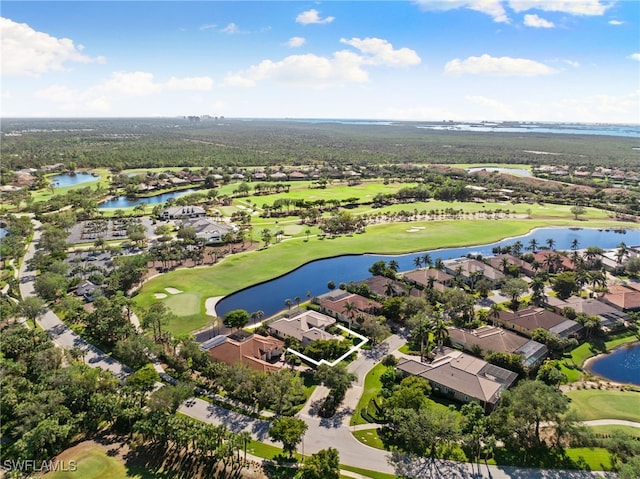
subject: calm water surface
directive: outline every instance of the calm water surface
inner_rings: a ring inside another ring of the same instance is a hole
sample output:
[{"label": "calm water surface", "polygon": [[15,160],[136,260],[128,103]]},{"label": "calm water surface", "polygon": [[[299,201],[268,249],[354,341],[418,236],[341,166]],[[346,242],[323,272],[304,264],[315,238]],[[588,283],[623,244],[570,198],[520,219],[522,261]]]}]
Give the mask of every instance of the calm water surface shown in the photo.
[{"label": "calm water surface", "polygon": [[94,176],[93,174],[84,172],[79,172],[74,175],[66,174],[56,175],[51,177],[50,180],[54,187],[64,187],[76,185],[94,181],[98,180],[100,176]]},{"label": "calm water surface", "polygon": [[623,346],[610,353],[595,360],[589,365],[588,369],[594,374],[616,382],[640,385],[640,343]]},{"label": "calm water surface", "polygon": [[235,309],[242,309],[252,312],[262,310],[267,317],[285,308],[285,300],[299,297],[304,301],[307,297],[307,292],[318,295],[328,291],[327,282],[332,281],[338,286],[340,282],[359,281],[371,276],[368,270],[374,262],[381,260],[387,261],[394,260],[398,262],[400,272],[415,269],[414,258],[429,253],[433,261],[439,258],[444,260],[474,254],[491,256],[493,247],[511,245],[518,239],[525,247],[533,237],[543,246],[548,238],[553,238],[557,249],[569,249],[574,238],[579,241],[579,247],[596,246],[603,248],[615,248],[621,241],[630,246],[640,244],[640,231],[628,230],[623,234],[612,230],[557,228],[540,228],[526,235],[485,245],[427,251],[402,255],[358,255],[340,256],[311,262],[281,277],[245,289],[226,297],[217,304],[216,311],[219,316],[223,316],[228,312]]},{"label": "calm water surface", "polygon": [[104,202],[99,205],[99,209],[120,208],[125,208],[134,207],[140,204],[144,203],[148,205],[151,204],[158,204],[166,202],[169,198],[178,198],[178,197],[197,191],[193,189],[182,190],[182,191],[166,193],[143,198],[136,198],[130,199],[125,196],[121,196]]}]

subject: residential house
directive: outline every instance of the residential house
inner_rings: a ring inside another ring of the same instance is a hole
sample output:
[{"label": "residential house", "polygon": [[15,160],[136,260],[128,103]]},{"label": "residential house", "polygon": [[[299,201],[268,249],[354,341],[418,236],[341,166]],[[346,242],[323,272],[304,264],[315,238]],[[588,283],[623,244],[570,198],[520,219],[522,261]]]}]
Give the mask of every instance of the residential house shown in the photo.
[{"label": "residential house", "polygon": [[569,320],[558,314],[540,307],[529,306],[514,312],[510,311],[500,311],[496,322],[507,328],[520,333],[530,338],[534,330],[538,329],[542,329],[564,338],[578,336],[581,334],[583,328],[580,324],[572,320]]},{"label": "residential house", "polygon": [[194,228],[197,238],[201,238],[207,243],[219,243],[223,241],[223,237],[227,234],[232,233],[234,234],[238,232],[238,227],[232,223],[218,223],[215,219],[207,217],[202,217],[200,218],[187,219],[182,221],[182,227],[190,227]]},{"label": "residential house", "polygon": [[557,257],[558,263],[556,267],[551,268],[554,272],[563,271],[573,271],[575,267],[574,263],[566,256],[555,251],[551,250],[544,250],[534,253],[534,260],[539,264],[541,269],[545,270],[545,271],[549,269],[549,256]]},{"label": "residential house", "polygon": [[[321,311],[322,312],[342,322],[351,323],[352,321],[350,314],[355,314],[354,318],[356,317],[365,318],[376,314],[382,308],[382,304],[374,300],[355,294],[348,294],[335,299],[321,299],[319,303]],[[350,313],[348,303],[352,303],[355,309],[354,313]]]},{"label": "residential house", "polygon": [[302,347],[305,347],[314,341],[319,339],[328,340],[336,337],[324,330],[328,327],[335,324],[336,320],[324,314],[312,310],[308,310],[298,315],[291,317],[285,317],[268,324],[269,330],[281,338],[292,337],[300,341]]},{"label": "residential house", "polygon": [[473,286],[477,280],[483,277],[491,281],[494,288],[499,287],[505,279],[505,275],[500,271],[485,263],[479,260],[471,258],[457,258],[459,259],[448,260],[444,261],[445,268],[446,272],[454,276],[461,275],[464,279],[466,283]]},{"label": "residential house", "polygon": [[[378,275],[376,275],[364,280],[356,282],[357,285],[366,284],[371,292],[378,297],[401,296],[407,295],[408,289],[406,285],[399,281]],[[419,295],[419,291],[415,293]]]},{"label": "residential house", "polygon": [[429,268],[423,270],[419,269],[407,272],[402,274],[403,279],[415,285],[421,289],[426,289],[433,285],[433,287],[439,290],[443,290],[446,287],[451,287],[454,277],[446,272],[435,268]]},{"label": "residential house", "polygon": [[204,217],[206,213],[205,209],[199,206],[176,206],[166,208],[160,212],[159,217],[164,220],[175,219]]},{"label": "residential house", "polygon": [[640,311],[640,291],[624,286],[609,286],[609,292],[605,293],[598,297],[599,300],[615,308],[620,311],[626,312],[635,311]]},{"label": "residential house", "polygon": [[255,334],[244,338],[237,336],[231,337],[217,336],[201,344],[201,348],[207,352],[210,358],[231,365],[238,363],[246,364],[250,369],[263,372],[274,372],[280,369],[280,365],[276,364],[282,356],[284,348],[284,344],[281,340],[271,337]]},{"label": "residential house", "polygon": [[84,280],[78,284],[75,291],[76,295],[84,298],[88,302],[93,302],[95,298],[99,296],[102,292],[100,287],[88,280]]},{"label": "residential house", "polygon": [[452,327],[448,328],[450,341],[453,345],[472,352],[479,347],[482,355],[492,352],[498,352],[512,354],[520,354],[523,358],[523,363],[526,368],[533,368],[538,366],[548,355],[548,348],[542,344],[501,328],[493,326],[484,326],[471,330]]},{"label": "residential house", "polygon": [[478,401],[487,410],[492,409],[496,404],[502,392],[507,389],[513,384],[517,377],[516,373],[494,365],[454,349],[444,347],[438,349],[435,358],[430,362],[424,363],[411,359],[401,359],[396,368],[405,374],[418,376],[428,380],[433,389],[445,395],[449,395],[462,402]]},{"label": "residential house", "polygon": [[514,265],[518,267],[522,273],[530,277],[535,276],[536,272],[531,264],[517,257],[510,254],[501,254],[487,258],[486,259],[487,263],[494,268],[502,272],[504,267],[503,265],[505,260],[508,265]]},{"label": "residential house", "polygon": [[[627,327],[630,319],[628,314],[615,308],[604,302],[589,298],[589,299],[576,296],[573,296],[564,301],[554,297],[553,307],[556,312],[561,313],[566,307],[570,307],[577,313],[583,313],[589,316],[598,316],[603,331],[608,331],[615,330]],[[550,306],[553,301],[548,301]],[[550,296],[549,300],[553,299]]]}]

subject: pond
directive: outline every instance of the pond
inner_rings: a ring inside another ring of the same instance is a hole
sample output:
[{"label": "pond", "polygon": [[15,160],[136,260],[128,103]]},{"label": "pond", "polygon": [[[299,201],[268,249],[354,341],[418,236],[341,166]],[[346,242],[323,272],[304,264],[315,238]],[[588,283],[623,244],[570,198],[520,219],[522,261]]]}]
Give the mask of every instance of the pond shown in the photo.
[{"label": "pond", "polygon": [[153,204],[158,204],[166,202],[169,198],[177,198],[195,191],[194,189],[187,189],[187,190],[165,193],[153,196],[141,198],[127,198],[126,196],[122,196],[100,203],[99,209],[121,209],[133,207],[143,203],[148,205]]},{"label": "pond", "polygon": [[95,176],[91,173],[83,172],[78,172],[74,174],[63,174],[57,175],[50,177],[50,181],[53,186],[57,188],[72,186],[85,183],[96,181],[99,179],[99,176]]},{"label": "pond", "polygon": [[622,346],[610,353],[597,358],[590,362],[587,368],[592,374],[620,383],[628,383],[640,386],[640,343],[635,343]]},{"label": "pond", "polygon": [[613,230],[566,228],[540,228],[522,236],[484,245],[426,251],[400,255],[351,255],[334,257],[310,262],[291,272],[270,281],[249,287],[224,298],[216,306],[216,311],[219,316],[223,316],[228,312],[235,309],[243,309],[249,312],[263,311],[267,317],[285,308],[285,300],[300,297],[304,302],[307,298],[307,291],[312,295],[319,295],[328,291],[327,284],[332,280],[337,287],[340,282],[359,281],[371,276],[368,270],[374,262],[381,260],[387,261],[394,260],[398,262],[400,271],[415,270],[414,258],[429,253],[433,261],[461,257],[469,254],[491,256],[493,247],[511,245],[518,239],[525,247],[533,237],[541,244],[551,237],[555,240],[557,249],[569,249],[573,240],[578,239],[581,249],[590,246],[598,246],[604,249],[617,247],[619,243],[624,241],[627,245],[640,245],[640,231],[630,230],[623,233]]},{"label": "pond", "polygon": [[0,239],[7,235],[7,231],[4,227],[0,226]]},{"label": "pond", "polygon": [[467,170],[470,174],[485,170],[485,171],[490,172],[495,172],[507,174],[524,177],[532,177],[530,170],[524,169],[514,168],[492,167],[475,167],[473,168],[468,168]]}]

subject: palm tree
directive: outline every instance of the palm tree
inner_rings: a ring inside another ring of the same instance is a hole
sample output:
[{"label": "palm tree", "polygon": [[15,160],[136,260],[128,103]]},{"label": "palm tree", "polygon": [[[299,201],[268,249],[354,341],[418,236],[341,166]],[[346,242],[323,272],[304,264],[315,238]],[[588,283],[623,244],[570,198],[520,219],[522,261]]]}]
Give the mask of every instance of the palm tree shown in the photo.
[{"label": "palm tree", "polygon": [[295,303],[296,301],[297,307],[298,308],[300,307],[301,299],[299,296],[296,296],[294,299]]},{"label": "palm tree", "polygon": [[544,288],[545,284],[543,278],[540,276],[536,275],[533,279],[530,286],[532,291],[532,300],[534,304],[539,305],[542,303],[545,297],[544,292]]},{"label": "palm tree", "polygon": [[344,305],[344,310],[349,319],[349,329],[351,329],[351,324],[357,313],[357,308],[354,302],[345,302]]},{"label": "palm tree", "polygon": [[291,309],[291,305],[292,307],[293,301],[290,299],[286,299],[285,302],[286,307],[287,305],[289,312]]},{"label": "palm tree", "polygon": [[397,261],[395,260],[391,260],[390,262],[389,260],[388,267],[389,269],[395,271],[393,272],[397,272],[399,268],[399,265]]},{"label": "palm tree", "polygon": [[512,251],[515,256],[519,256],[522,251],[523,246],[522,242],[518,241],[517,241],[513,244],[512,249]]},{"label": "palm tree", "polygon": [[434,339],[437,344],[440,349],[446,340],[449,336],[449,332],[445,322],[440,318],[433,318],[432,320],[431,329]]},{"label": "palm tree", "polygon": [[430,254],[426,253],[422,256],[422,261],[425,267],[425,268],[429,268],[432,266],[433,262],[431,257]]},{"label": "palm tree", "polygon": [[416,256],[413,260],[413,262],[416,267],[416,269],[420,269],[420,268],[422,265],[422,259],[420,256]]},{"label": "palm tree", "polygon": [[591,282],[593,288],[595,288],[599,286],[604,288],[607,285],[606,276],[602,271],[594,271],[589,273],[590,282]]},{"label": "palm tree", "polygon": [[627,245],[623,242],[622,242],[616,247],[618,248],[616,252],[617,263],[622,265],[624,258],[624,257],[629,255],[629,253]]},{"label": "palm tree", "polygon": [[579,246],[579,240],[576,238],[574,238],[571,243],[571,249],[574,251],[578,250]]},{"label": "palm tree", "polygon": [[244,451],[244,460],[246,463],[247,455],[247,447],[250,442],[252,438],[250,433],[246,431],[242,431],[236,434],[238,439],[240,443],[242,443]]},{"label": "palm tree", "polygon": [[546,241],[546,243],[549,248],[549,249],[554,250],[554,249],[556,242],[553,238],[548,238]]},{"label": "palm tree", "polygon": [[497,303],[493,303],[490,308],[489,315],[490,318],[492,318],[493,325],[495,326],[496,320],[499,319],[501,309],[499,305]]},{"label": "palm tree", "polygon": [[393,285],[394,284],[390,281],[387,281],[385,285],[385,295],[389,297],[393,296],[395,295],[395,291]]},{"label": "palm tree", "polygon": [[529,243],[529,245],[528,249],[529,249],[533,252],[531,253],[535,253],[539,245],[536,239],[534,238],[532,238]]}]

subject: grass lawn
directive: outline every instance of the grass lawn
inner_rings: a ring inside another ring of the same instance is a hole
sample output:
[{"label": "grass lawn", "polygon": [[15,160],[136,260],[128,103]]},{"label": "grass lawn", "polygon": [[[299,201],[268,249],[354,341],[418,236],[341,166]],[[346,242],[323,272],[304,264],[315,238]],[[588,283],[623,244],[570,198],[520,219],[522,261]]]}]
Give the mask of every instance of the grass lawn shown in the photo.
[{"label": "grass lawn", "polygon": [[350,420],[350,425],[366,424],[368,422],[361,416],[360,412],[365,409],[366,409],[371,399],[377,396],[382,387],[382,383],[380,381],[380,376],[387,368],[381,363],[379,363],[366,374],[363,393]]},{"label": "grass lawn", "polygon": [[[203,303],[207,297],[227,295],[253,284],[275,278],[312,260],[347,254],[372,253],[404,253],[450,247],[490,243],[499,239],[525,234],[533,228],[547,226],[615,226],[619,227],[628,226],[621,223],[579,222],[566,218],[562,220],[527,220],[521,219],[499,220],[459,220],[412,222],[411,227],[420,226],[426,228],[417,233],[408,232],[408,223],[392,223],[369,226],[366,233],[329,239],[312,238],[307,242],[304,237],[272,245],[268,248],[231,256],[211,267],[176,270],[154,278],[145,284],[134,300],[139,306],[147,307],[155,300],[154,293],[164,293],[165,287],[174,287],[186,292],[199,294]],[[207,318],[201,305],[200,322],[194,321],[194,329],[206,324]]]},{"label": "grass lawn", "polygon": [[78,470],[72,471],[57,471],[48,473],[43,476],[44,479],[72,479],[76,478],[89,479],[106,479],[149,478],[156,477],[149,473],[135,473],[132,475],[128,473],[125,464],[117,458],[108,456],[104,448],[99,446],[83,443],[66,450],[56,458],[60,461],[60,466],[69,469],[70,461],[75,461]]},{"label": "grass lawn", "polygon": [[590,426],[589,428],[593,433],[601,435],[611,435],[615,431],[621,432],[634,437],[640,439],[640,428],[633,427],[629,426],[613,425],[608,425],[604,426]]},{"label": "grass lawn", "polygon": [[619,419],[640,422],[640,392],[628,391],[613,391],[593,389],[586,389],[584,390],[575,390],[567,392],[566,395],[571,399],[572,407],[577,413],[580,420],[611,419]]},{"label": "grass lawn", "polygon": [[195,315],[200,313],[201,299],[201,295],[193,292],[185,292],[177,294],[168,294],[164,302],[168,308],[172,310],[177,316],[182,317]]},{"label": "grass lawn", "polygon": [[566,450],[566,454],[578,467],[589,470],[607,471],[612,469],[612,464],[611,455],[609,451],[603,448],[594,447],[592,448],[570,448]]},{"label": "grass lawn", "polygon": [[368,429],[356,431],[353,432],[353,436],[360,442],[368,446],[383,450],[385,449],[384,445],[381,439],[378,434],[378,430],[374,428],[375,429]]}]

